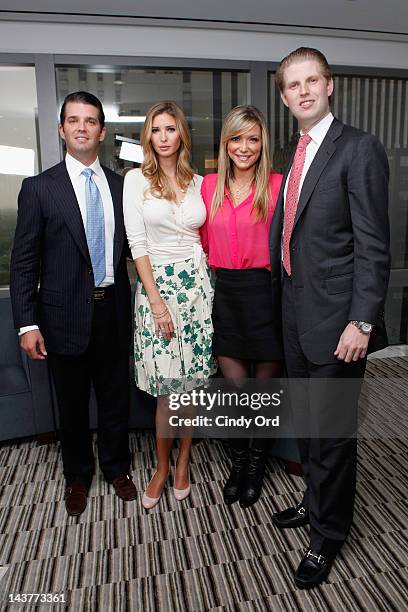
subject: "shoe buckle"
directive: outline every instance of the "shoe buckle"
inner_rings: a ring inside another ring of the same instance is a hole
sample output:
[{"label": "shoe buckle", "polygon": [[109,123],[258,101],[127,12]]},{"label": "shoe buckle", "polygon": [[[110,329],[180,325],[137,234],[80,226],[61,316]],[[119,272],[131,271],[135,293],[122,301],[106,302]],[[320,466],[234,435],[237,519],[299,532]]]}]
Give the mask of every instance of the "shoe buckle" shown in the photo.
[{"label": "shoe buckle", "polygon": [[306,512],[306,508],[302,506],[300,506],[297,512],[298,512],[299,515],[304,516]]},{"label": "shoe buckle", "polygon": [[306,556],[308,558],[313,558],[320,564],[326,563],[325,562],[326,560],[324,556],[320,554],[318,555],[313,552],[309,549]]}]

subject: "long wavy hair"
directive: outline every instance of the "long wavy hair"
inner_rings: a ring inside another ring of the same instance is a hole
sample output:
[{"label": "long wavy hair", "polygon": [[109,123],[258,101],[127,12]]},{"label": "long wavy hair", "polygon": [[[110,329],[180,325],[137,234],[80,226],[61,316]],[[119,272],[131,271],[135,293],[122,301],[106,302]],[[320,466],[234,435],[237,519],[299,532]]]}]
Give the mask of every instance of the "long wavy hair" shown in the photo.
[{"label": "long wavy hair", "polygon": [[145,122],[141,132],[141,144],[143,149],[144,159],[141,168],[143,175],[148,179],[151,193],[156,197],[165,199],[176,202],[177,196],[168,178],[161,168],[158,157],[151,142],[153,120],[160,114],[167,113],[173,117],[181,140],[177,155],[176,176],[177,182],[182,189],[186,189],[194,176],[194,172],[191,161],[191,139],[189,127],[184,113],[182,109],[176,102],[170,101],[162,101],[151,106],[147,113]]},{"label": "long wavy hair", "polygon": [[256,163],[255,174],[255,191],[253,203],[253,210],[256,216],[256,221],[267,222],[270,198],[269,177],[271,170],[267,128],[265,120],[262,114],[255,106],[242,105],[234,108],[227,115],[222,127],[218,160],[218,177],[211,207],[210,219],[213,219],[216,213],[222,206],[225,195],[225,187],[229,188],[229,183],[234,177],[234,165],[229,156],[227,150],[228,142],[234,137],[243,135],[257,124],[260,128],[262,146],[260,156]]}]

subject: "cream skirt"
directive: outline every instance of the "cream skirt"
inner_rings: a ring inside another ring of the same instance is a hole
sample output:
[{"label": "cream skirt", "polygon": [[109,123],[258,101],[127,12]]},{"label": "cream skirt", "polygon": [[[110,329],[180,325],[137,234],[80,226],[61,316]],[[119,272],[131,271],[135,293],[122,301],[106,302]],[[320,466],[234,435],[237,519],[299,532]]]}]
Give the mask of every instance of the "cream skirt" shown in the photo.
[{"label": "cream skirt", "polygon": [[135,379],[137,387],[153,396],[163,395],[191,390],[206,383],[210,375],[216,371],[216,363],[212,356],[212,337],[213,331],[211,314],[212,302],[212,290],[205,264],[196,265],[194,257],[181,262],[163,265],[152,265],[153,274],[159,291],[170,312],[174,327],[174,337],[169,341],[156,336],[154,323],[148,299],[142,283],[137,281],[135,300],[135,332],[134,337]]}]

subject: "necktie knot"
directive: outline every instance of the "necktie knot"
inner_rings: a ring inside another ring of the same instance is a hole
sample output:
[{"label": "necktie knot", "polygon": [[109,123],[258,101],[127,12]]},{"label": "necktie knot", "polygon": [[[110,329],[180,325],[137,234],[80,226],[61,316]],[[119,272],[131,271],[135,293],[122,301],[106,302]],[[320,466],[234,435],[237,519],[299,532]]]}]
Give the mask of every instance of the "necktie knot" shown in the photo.
[{"label": "necktie knot", "polygon": [[81,173],[83,175],[87,178],[91,178],[94,173],[94,172],[91,168],[87,167],[89,168],[85,168]]},{"label": "necktie knot", "polygon": [[305,150],[307,146],[311,141],[312,139],[309,134],[304,134],[300,136],[297,147],[298,149]]}]

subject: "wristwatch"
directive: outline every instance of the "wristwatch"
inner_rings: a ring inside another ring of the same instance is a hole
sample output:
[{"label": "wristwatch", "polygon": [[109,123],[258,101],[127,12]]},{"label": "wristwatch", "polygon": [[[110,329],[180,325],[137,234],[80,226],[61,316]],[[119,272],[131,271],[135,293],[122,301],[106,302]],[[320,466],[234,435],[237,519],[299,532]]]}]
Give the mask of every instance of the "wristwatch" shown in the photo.
[{"label": "wristwatch", "polygon": [[361,332],[365,334],[369,334],[371,333],[373,329],[373,325],[370,323],[362,321],[358,321],[354,320],[349,322],[356,326]]}]

